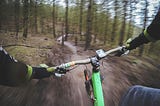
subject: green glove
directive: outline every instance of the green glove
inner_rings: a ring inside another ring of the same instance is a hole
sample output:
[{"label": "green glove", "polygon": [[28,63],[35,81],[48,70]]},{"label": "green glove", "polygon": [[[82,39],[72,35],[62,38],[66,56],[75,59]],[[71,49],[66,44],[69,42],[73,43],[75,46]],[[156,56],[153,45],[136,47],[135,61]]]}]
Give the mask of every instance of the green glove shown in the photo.
[{"label": "green glove", "polygon": [[130,47],[130,43],[132,40],[132,38],[129,38],[125,43],[126,48],[129,48]]}]

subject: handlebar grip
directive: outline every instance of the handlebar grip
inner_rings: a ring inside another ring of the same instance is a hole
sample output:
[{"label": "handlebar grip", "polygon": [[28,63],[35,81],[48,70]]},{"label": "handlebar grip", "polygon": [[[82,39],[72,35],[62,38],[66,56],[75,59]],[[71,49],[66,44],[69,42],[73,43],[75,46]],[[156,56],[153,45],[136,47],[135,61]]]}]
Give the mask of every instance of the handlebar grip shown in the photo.
[{"label": "handlebar grip", "polygon": [[50,72],[54,72],[56,68],[54,67],[50,67],[46,69],[48,70],[46,71]]}]

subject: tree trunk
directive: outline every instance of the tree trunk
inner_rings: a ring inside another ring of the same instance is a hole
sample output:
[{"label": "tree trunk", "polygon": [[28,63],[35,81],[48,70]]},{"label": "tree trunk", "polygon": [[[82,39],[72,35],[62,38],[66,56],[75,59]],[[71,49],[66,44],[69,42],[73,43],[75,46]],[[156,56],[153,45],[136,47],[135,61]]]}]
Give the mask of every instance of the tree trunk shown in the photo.
[{"label": "tree trunk", "polygon": [[66,5],[65,18],[65,41],[67,41],[68,35],[68,28],[69,30],[68,26],[69,28],[68,23],[68,0],[64,0],[66,1]]},{"label": "tree trunk", "polygon": [[53,37],[56,38],[55,25],[56,18],[55,17],[55,0],[53,0],[53,8],[52,12],[53,10],[52,16],[53,28]]},{"label": "tree trunk", "polygon": [[127,13],[126,15],[127,7],[127,5],[128,1],[124,0],[123,3],[124,3],[123,10],[124,13],[122,14],[124,14],[123,19],[122,25],[120,31],[119,44],[120,47],[121,45],[122,47],[124,38],[125,34],[126,22],[126,17]]},{"label": "tree trunk", "polygon": [[103,38],[103,43],[105,46],[107,39],[107,38],[109,31],[108,33],[109,28],[108,30],[109,26],[109,7],[108,9],[109,4],[108,6],[109,2],[108,0],[106,3],[107,4],[106,13],[105,27],[104,38],[103,36],[104,40]]},{"label": "tree trunk", "polygon": [[42,33],[46,32],[44,30],[44,18],[45,17],[41,16],[40,21],[41,29],[41,33]]},{"label": "tree trunk", "polygon": [[19,24],[20,10],[20,4],[19,0],[15,0],[15,25],[16,29],[15,27],[16,31],[15,29],[16,33],[16,38],[18,39],[19,28]]},{"label": "tree trunk", "polygon": [[95,44],[96,42],[98,30],[97,23],[97,6],[96,9],[94,11],[94,19],[95,17],[94,25],[95,23],[94,28],[94,39],[93,40]]},{"label": "tree trunk", "polygon": [[84,0],[81,0],[80,7],[80,14],[79,27],[80,36],[80,40],[82,40],[82,23],[83,17],[82,19],[83,15],[83,10]]},{"label": "tree trunk", "polygon": [[89,2],[87,14],[87,24],[86,28],[87,26],[86,31],[86,35],[85,33],[86,39],[85,38],[86,42],[85,40],[85,46],[84,50],[87,50],[90,46],[91,41],[91,37],[92,23],[92,4],[93,0],[89,0]]},{"label": "tree trunk", "polygon": [[133,15],[133,11],[134,7],[132,3],[132,0],[130,0],[130,5],[129,3],[130,6],[129,19],[128,29],[126,41],[127,40],[133,35],[133,32],[134,28],[132,24],[133,17],[132,13]]},{"label": "tree trunk", "polygon": [[117,14],[118,6],[118,2],[119,1],[115,0],[114,5],[115,6],[114,9],[115,14],[114,19],[113,25],[112,27],[112,31],[111,35],[112,33],[111,38],[111,42],[114,42],[116,34],[117,28],[117,17],[118,19]]},{"label": "tree trunk", "polygon": [[62,35],[61,33],[62,37],[62,46],[64,46],[64,39],[65,41],[64,32],[64,23],[62,21]]},{"label": "tree trunk", "polygon": [[37,7],[38,3],[37,5],[38,0],[35,0],[35,10],[34,8],[35,12],[34,10],[35,15],[34,19],[35,29],[35,33],[38,33],[38,29],[37,20]]},{"label": "tree trunk", "polygon": [[29,10],[29,4],[28,0],[24,0],[23,4],[24,2],[23,7],[23,37],[27,38],[28,32],[28,19],[29,13],[28,8]]},{"label": "tree trunk", "polygon": [[[107,40],[108,32],[108,30],[109,18],[107,14],[105,24],[105,28],[104,36],[103,39],[104,37],[103,41],[104,46],[105,45]],[[107,9],[107,13],[108,15],[108,11]]]}]

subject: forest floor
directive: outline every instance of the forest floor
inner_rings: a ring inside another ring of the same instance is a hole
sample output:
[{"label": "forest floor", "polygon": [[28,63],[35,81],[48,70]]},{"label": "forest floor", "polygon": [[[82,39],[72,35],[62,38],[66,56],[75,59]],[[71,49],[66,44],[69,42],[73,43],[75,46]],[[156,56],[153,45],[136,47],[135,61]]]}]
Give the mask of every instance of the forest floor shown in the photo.
[{"label": "forest floor", "polygon": [[[69,72],[64,76],[60,78],[52,76],[41,80],[32,80],[26,85],[18,87],[12,87],[0,86],[0,104],[3,106],[25,106],[23,105],[30,106],[92,106],[92,101],[89,99],[85,90],[83,71],[86,67],[90,68],[92,66],[88,65],[86,66],[80,66]],[[153,87],[160,88],[160,77],[159,64],[153,60],[149,58],[145,58],[128,55],[129,56],[117,57],[109,57],[103,60],[101,68],[101,73],[104,78],[103,83],[105,106],[118,106],[119,100],[122,95],[130,86],[135,85],[141,85]],[[74,46],[73,41],[65,42],[66,47],[62,47],[51,37],[35,36],[29,37],[25,40],[19,37],[19,40],[15,40],[14,36],[0,36],[0,42],[6,50],[8,52],[17,59],[33,66],[40,65],[38,64],[45,63],[51,65],[58,65],[62,63],[67,62],[72,60],[83,59],[87,57],[92,56],[95,54],[93,50],[83,51],[83,45],[79,46]]]}]

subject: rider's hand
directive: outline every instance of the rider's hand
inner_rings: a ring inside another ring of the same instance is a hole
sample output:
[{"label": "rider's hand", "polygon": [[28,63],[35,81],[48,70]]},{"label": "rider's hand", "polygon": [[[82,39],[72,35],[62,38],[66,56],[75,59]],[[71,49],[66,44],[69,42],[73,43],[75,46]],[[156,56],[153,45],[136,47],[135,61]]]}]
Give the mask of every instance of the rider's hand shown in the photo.
[{"label": "rider's hand", "polygon": [[127,40],[126,45],[126,49],[129,50],[135,49],[141,45],[149,42],[149,41],[144,34],[144,33],[143,31],[140,35],[133,39],[131,39]]},{"label": "rider's hand", "polygon": [[121,56],[129,53],[129,50],[125,48],[127,47],[125,46],[123,47],[122,48],[122,49],[118,51],[115,55],[116,56],[120,57]]},{"label": "rider's hand", "polygon": [[48,72],[47,69],[48,68],[40,67],[32,67],[33,71],[33,76],[32,74],[33,79],[40,79],[48,77],[51,77],[49,76],[54,74],[52,72]]},{"label": "rider's hand", "polygon": [[66,74],[66,73],[68,70],[64,68],[61,68],[57,67],[55,71],[60,74]]},{"label": "rider's hand", "polygon": [[128,50],[130,50],[130,46],[131,48],[130,44],[133,39],[131,38],[129,38],[125,43],[125,48]]}]

